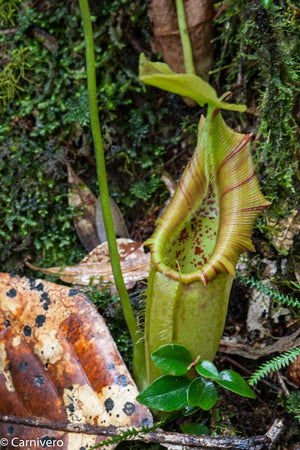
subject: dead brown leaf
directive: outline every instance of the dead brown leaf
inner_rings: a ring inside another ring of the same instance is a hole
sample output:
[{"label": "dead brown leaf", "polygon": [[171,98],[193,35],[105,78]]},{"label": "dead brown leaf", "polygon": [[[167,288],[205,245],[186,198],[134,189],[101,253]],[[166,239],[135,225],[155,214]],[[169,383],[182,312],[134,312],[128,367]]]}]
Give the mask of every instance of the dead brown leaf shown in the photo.
[{"label": "dead brown leaf", "polygon": [[[154,38],[155,51],[163,56],[164,60],[174,72],[185,73],[183,55],[175,4],[174,0],[148,0],[148,10]],[[211,41],[213,37],[213,27],[214,5],[212,0],[185,0],[184,5],[186,15],[186,19],[191,42],[196,73],[206,80],[208,79],[208,73],[211,68],[213,56],[213,45]]]},{"label": "dead brown leaf", "polygon": [[[60,279],[65,282],[80,285],[98,284],[99,282],[114,283],[114,279],[111,266],[107,241],[98,246],[91,252],[77,265],[64,268],[57,267],[47,268],[39,268],[26,261],[26,265],[34,270],[38,270],[43,273],[49,275],[59,275]],[[137,281],[148,277],[150,262],[150,253],[145,253],[143,249],[143,244],[127,239],[118,239],[117,242],[121,266],[125,284],[128,289],[132,287]]]},{"label": "dead brown leaf", "polygon": [[290,363],[288,369],[287,374],[289,379],[298,386],[300,387],[300,356],[298,356],[295,360]]},{"label": "dead brown leaf", "polygon": [[279,352],[283,352],[291,350],[296,347],[300,346],[300,328],[290,335],[282,337],[274,343],[261,348],[254,348],[249,345],[242,342],[238,343],[225,340],[221,340],[218,350],[219,352],[239,355],[245,358],[255,360],[269,355],[275,353]]},{"label": "dead brown leaf", "polygon": [[96,198],[90,190],[76,174],[68,164],[68,181],[71,186],[70,187],[71,194],[69,198],[69,203],[77,208],[83,207],[83,212],[79,215],[74,217],[74,223],[77,234],[86,251],[91,251],[100,244],[95,223],[95,212]]},{"label": "dead brown leaf", "polygon": [[[118,206],[114,200],[110,197],[109,199],[115,234],[117,238],[129,238],[128,232],[124,218]],[[100,198],[98,198],[96,203],[95,210],[95,223],[100,243],[107,241],[106,233],[102,211]]]},{"label": "dead brown leaf", "polygon": [[[46,447],[42,443],[48,440],[52,441],[53,447],[68,450],[91,447],[104,440],[103,436],[92,435],[55,430],[56,426],[70,424],[74,427],[94,425],[110,429],[151,424],[152,418],[147,408],[136,401],[137,389],[117,350],[104,321],[85,296],[75,289],[36,279],[21,278],[2,273],[0,277],[0,435],[8,441],[8,448],[13,448],[12,441],[31,439],[41,443],[38,448]],[[12,423],[1,421],[7,416],[39,420],[52,426],[40,428],[28,425]],[[55,446],[54,440],[61,442]]]},{"label": "dead brown leaf", "polygon": [[271,219],[269,219],[267,223],[272,231],[273,238],[273,242],[276,248],[280,250],[284,250],[289,251],[293,245],[295,236],[299,234],[300,230],[300,212],[294,211],[286,220],[282,220],[278,223]]}]

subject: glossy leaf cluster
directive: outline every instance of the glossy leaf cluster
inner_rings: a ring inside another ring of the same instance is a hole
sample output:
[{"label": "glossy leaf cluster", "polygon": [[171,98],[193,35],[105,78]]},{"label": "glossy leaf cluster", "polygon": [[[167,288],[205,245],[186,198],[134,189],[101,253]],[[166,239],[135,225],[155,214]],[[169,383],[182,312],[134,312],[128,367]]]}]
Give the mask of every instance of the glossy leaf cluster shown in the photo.
[{"label": "glossy leaf cluster", "polygon": [[[193,408],[207,410],[211,409],[216,403],[218,399],[218,394],[215,384],[240,395],[251,398],[255,398],[255,394],[242,377],[237,373],[231,370],[225,370],[218,372],[217,368],[211,361],[205,360],[193,360],[191,353],[185,346],[177,344],[168,344],[161,347],[152,353],[151,356],[154,362],[164,374],[151,383],[142,393],[138,395],[137,400],[153,409],[168,412],[185,408]],[[199,376],[191,381],[186,375],[191,369],[195,370]]]}]

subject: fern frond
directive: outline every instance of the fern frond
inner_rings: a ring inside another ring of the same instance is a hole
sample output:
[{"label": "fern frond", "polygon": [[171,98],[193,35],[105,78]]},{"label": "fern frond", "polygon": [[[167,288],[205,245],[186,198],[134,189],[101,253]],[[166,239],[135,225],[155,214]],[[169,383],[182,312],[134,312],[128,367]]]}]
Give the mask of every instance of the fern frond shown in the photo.
[{"label": "fern frond", "polygon": [[296,347],[298,348],[293,349],[282,354],[261,365],[259,369],[252,375],[248,382],[250,386],[254,385],[261,379],[265,377],[272,371],[280,370],[282,368],[286,366],[291,362],[296,359],[299,354],[300,356],[300,347]]},{"label": "fern frond", "polygon": [[267,295],[271,297],[274,301],[282,303],[284,305],[294,308],[300,308],[300,300],[280,293],[269,285],[266,285],[255,279],[254,277],[248,278],[244,276],[237,272],[235,277],[242,282],[247,286],[254,288]]},{"label": "fern frond", "polygon": [[127,430],[123,431],[119,434],[116,436],[111,437],[94,446],[89,449],[92,450],[108,445],[123,442],[136,436],[140,434],[146,434],[152,431],[154,431],[160,428],[168,422],[170,421],[170,418],[166,418],[161,420],[154,423],[151,427],[145,426],[142,427],[137,429],[133,427]]}]

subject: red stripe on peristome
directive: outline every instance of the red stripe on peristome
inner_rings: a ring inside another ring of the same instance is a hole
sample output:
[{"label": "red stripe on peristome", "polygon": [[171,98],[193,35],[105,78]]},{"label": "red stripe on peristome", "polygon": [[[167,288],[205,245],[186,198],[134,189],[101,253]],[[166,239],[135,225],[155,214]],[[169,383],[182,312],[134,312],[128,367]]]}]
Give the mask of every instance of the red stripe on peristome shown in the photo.
[{"label": "red stripe on peristome", "polygon": [[265,208],[269,205],[263,205],[259,206],[251,207],[242,209],[238,210],[241,212],[254,211],[258,210],[262,210],[267,209]]},{"label": "red stripe on peristome", "polygon": [[[179,180],[179,184],[178,185],[181,192],[187,204],[188,208],[191,208],[191,204],[187,197],[186,192],[188,192],[186,188],[185,187],[185,183],[184,183],[180,181]],[[184,190],[183,188],[184,186]]]},{"label": "red stripe on peristome", "polygon": [[230,192],[246,184],[252,180],[256,176],[256,172],[254,171],[250,177],[249,177],[245,180],[237,185],[234,186],[230,188],[225,192],[222,194],[221,199]]},{"label": "red stripe on peristome", "polygon": [[245,146],[247,145],[250,140],[252,136],[253,135],[249,133],[249,134],[244,135],[243,139],[239,142],[239,143],[227,157],[223,160],[218,169],[216,174],[218,177],[218,174],[221,168],[222,167],[237,154],[241,151],[242,151]]}]

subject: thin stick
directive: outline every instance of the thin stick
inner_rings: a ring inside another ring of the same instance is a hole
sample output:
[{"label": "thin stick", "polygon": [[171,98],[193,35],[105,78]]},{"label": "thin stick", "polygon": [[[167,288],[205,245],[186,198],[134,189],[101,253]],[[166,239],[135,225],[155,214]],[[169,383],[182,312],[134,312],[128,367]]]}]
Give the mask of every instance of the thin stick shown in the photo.
[{"label": "thin stick", "polygon": [[[284,427],[282,422],[277,418],[265,435],[259,436],[255,436],[251,438],[240,438],[233,436],[197,436],[178,433],[159,431],[143,431],[127,439],[129,440],[136,440],[146,442],[170,444],[188,447],[216,450],[219,449],[254,449],[258,450],[271,448],[272,444],[278,438]],[[3,423],[50,429],[56,431],[61,431],[73,433],[80,433],[97,436],[112,437],[117,437],[125,429],[114,429],[114,427],[102,427],[93,425],[78,423],[57,423],[47,420],[43,420],[24,417],[8,416],[0,416],[0,423]]]},{"label": "thin stick", "polygon": [[133,362],[135,379],[139,387],[143,385],[145,377],[145,366],[144,347],[131,305],[129,297],[122,274],[116,239],[110,207],[105,164],[105,160],[98,111],[96,88],[95,57],[94,53],[93,34],[88,3],[88,0],[79,0],[80,7],[83,26],[86,50],[86,62],[90,119],[96,157],[96,163],[102,210],[105,228],[113,273],[116,285],[120,298],[125,319],[133,342],[134,350],[134,358]]}]

